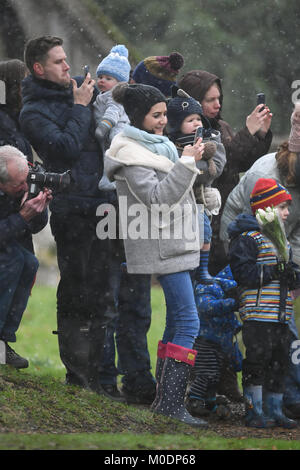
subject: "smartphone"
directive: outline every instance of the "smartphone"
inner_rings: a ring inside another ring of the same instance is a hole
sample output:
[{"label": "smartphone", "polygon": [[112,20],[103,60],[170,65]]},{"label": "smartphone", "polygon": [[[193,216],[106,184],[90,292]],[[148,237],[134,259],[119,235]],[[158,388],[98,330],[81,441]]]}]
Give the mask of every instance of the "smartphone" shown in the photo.
[{"label": "smartphone", "polygon": [[[257,105],[261,104],[265,104],[265,94],[263,93],[258,93],[257,96]],[[263,105],[258,112],[262,112],[263,111],[265,107]]]},{"label": "smartphone", "polygon": [[90,69],[89,65],[86,65],[83,67],[84,71],[84,75],[85,79],[88,73],[89,73],[89,69]]},{"label": "smartphone", "polygon": [[196,143],[199,138],[203,138],[204,128],[202,127],[197,127],[195,133],[194,140],[194,144]]}]

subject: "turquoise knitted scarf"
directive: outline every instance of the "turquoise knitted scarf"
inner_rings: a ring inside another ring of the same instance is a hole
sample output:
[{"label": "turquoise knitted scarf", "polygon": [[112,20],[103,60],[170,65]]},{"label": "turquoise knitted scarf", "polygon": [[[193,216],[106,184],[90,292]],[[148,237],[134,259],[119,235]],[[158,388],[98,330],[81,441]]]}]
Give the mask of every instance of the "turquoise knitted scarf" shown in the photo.
[{"label": "turquoise knitted scarf", "polygon": [[136,141],[145,147],[152,152],[159,155],[163,155],[174,163],[179,159],[178,153],[176,148],[174,144],[165,136],[155,134],[151,134],[147,132],[130,125],[126,125],[123,130],[123,134],[128,137]]}]

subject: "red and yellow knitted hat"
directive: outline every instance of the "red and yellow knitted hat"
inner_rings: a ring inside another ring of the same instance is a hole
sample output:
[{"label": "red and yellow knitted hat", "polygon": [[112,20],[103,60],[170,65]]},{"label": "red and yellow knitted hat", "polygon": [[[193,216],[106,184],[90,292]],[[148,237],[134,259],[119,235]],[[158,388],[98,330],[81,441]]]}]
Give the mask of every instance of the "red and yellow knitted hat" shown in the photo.
[{"label": "red and yellow knitted hat", "polygon": [[289,192],[281,185],[273,179],[261,178],[257,180],[250,196],[250,203],[253,214],[255,214],[257,209],[264,209],[267,207],[276,206],[285,201],[291,201],[292,198]]}]

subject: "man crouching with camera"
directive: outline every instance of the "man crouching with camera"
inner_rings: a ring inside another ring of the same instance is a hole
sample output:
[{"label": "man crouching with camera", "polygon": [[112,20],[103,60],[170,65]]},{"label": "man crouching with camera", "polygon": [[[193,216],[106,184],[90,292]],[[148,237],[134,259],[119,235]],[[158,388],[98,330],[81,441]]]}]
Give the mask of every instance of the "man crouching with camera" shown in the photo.
[{"label": "man crouching with camera", "polygon": [[27,200],[28,185],[27,180],[29,170],[27,160],[23,153],[16,148],[9,145],[0,146],[0,363],[10,365],[16,368],[28,368],[28,361],[17,354],[7,343],[16,341],[16,333],[27,305],[28,300],[35,278],[38,267],[38,261],[33,252],[32,234],[41,231],[48,222],[47,206],[52,198],[51,190],[45,189],[32,199]]}]

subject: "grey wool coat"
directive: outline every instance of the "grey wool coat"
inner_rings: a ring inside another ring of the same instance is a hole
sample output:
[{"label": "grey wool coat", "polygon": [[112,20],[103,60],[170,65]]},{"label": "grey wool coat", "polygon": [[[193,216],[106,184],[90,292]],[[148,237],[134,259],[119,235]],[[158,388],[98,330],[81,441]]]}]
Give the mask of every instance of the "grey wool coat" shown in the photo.
[{"label": "grey wool coat", "polygon": [[[121,132],[114,138],[105,158],[105,170],[110,180],[115,180],[119,203],[121,236],[124,240],[127,267],[128,273],[145,274],[163,274],[179,272],[194,269],[200,264],[200,245],[198,211],[193,191],[193,185],[199,171],[192,157],[183,157],[174,163],[165,157],[154,153]],[[140,234],[133,229],[139,225]]]}]

